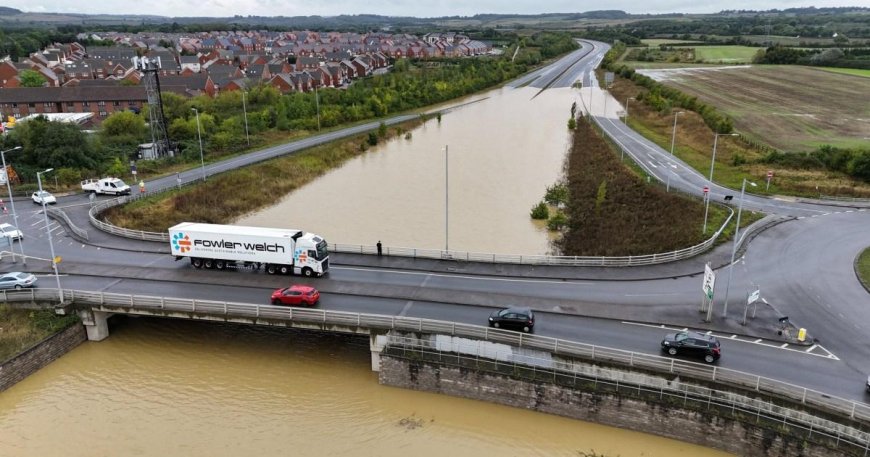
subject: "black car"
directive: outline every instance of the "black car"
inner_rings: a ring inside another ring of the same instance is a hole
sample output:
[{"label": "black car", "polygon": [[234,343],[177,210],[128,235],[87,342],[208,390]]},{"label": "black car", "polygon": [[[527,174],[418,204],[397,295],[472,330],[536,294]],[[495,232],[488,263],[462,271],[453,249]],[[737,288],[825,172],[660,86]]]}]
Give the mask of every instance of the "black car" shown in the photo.
[{"label": "black car", "polygon": [[516,308],[512,307],[498,310],[493,312],[489,318],[489,327],[520,330],[527,333],[533,331],[534,323],[534,314],[532,310],[527,308]]},{"label": "black car", "polygon": [[679,354],[681,354],[703,358],[708,363],[712,363],[720,358],[721,354],[720,344],[717,338],[706,334],[688,331],[683,331],[666,335],[661,343],[662,350],[673,356]]}]

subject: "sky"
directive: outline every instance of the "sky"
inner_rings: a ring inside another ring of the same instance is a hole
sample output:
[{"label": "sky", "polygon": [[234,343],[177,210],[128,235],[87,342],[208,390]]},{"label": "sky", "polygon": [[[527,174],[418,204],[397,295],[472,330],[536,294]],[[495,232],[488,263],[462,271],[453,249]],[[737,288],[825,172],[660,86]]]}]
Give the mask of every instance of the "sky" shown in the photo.
[{"label": "sky", "polygon": [[761,10],[794,8],[799,7],[868,6],[867,0],[815,0],[811,3],[804,0],[738,0],[702,2],[695,0],[657,0],[653,2],[643,2],[635,0],[589,0],[585,2],[569,0],[366,0],[165,0],[160,2],[124,0],[0,0],[0,5],[15,8],[25,12],[77,13],[92,14],[142,14],[175,17],[196,16],[225,17],[237,15],[274,16],[334,16],[344,14],[373,14],[387,16],[437,17],[444,16],[468,16],[487,13],[512,14],[573,13],[597,10],[622,10],[632,14],[689,13],[712,13],[727,9]]}]

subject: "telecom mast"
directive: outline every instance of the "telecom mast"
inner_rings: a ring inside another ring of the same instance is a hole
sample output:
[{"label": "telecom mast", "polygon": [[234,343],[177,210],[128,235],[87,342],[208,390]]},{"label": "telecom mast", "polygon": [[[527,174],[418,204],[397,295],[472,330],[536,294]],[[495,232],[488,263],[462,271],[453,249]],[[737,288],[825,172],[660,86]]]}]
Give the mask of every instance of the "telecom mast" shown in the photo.
[{"label": "telecom mast", "polygon": [[149,109],[150,127],[152,138],[152,150],[148,152],[154,157],[142,157],[154,159],[174,155],[174,150],[168,136],[162,101],[159,80],[159,73],[161,66],[160,58],[152,59],[145,57],[133,57],[132,61],[135,68],[143,73],[143,77]]}]

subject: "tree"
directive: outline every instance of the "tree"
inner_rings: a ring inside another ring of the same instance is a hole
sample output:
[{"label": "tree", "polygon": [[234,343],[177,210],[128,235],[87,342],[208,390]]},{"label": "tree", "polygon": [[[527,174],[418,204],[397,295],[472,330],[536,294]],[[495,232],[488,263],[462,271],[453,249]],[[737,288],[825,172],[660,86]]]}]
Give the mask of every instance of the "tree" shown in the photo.
[{"label": "tree", "polygon": [[105,143],[109,145],[137,146],[145,137],[147,131],[147,127],[141,116],[136,114],[131,111],[122,111],[113,113],[102,122],[99,134]]},{"label": "tree", "polygon": [[19,124],[13,132],[23,146],[24,150],[22,157],[26,163],[39,168],[62,168],[60,167],[95,169],[100,158],[94,152],[85,135],[77,126],[69,124],[49,121],[42,115],[35,119]]},{"label": "tree", "polygon": [[24,70],[19,73],[19,78],[21,82],[21,87],[43,87],[47,81],[40,73],[34,70],[28,70]]}]

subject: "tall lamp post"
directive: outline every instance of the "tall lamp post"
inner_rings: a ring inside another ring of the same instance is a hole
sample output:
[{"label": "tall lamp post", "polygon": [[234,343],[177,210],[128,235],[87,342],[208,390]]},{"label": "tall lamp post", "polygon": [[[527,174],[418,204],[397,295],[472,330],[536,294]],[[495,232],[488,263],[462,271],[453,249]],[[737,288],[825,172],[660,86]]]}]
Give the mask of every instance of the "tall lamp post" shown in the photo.
[{"label": "tall lamp post", "polygon": [[674,155],[675,139],[675,135],[677,123],[677,120],[678,116],[684,114],[683,110],[675,113],[674,120],[672,138],[671,148],[670,151],[672,155]]},{"label": "tall lamp post", "polygon": [[[18,229],[18,221],[11,189],[11,185],[5,160],[5,153],[22,149],[21,145],[14,148],[0,152],[0,158],[2,158],[2,163],[6,181],[7,188],[9,196],[9,200],[12,211],[13,219],[16,229]],[[26,257],[23,250],[23,243],[19,241],[19,246],[23,263],[26,267]],[[13,264],[15,261],[14,245],[10,237],[10,249],[12,252]]]},{"label": "tall lamp post", "polygon": [[626,99],[625,108],[625,112],[624,123],[627,125],[629,113],[628,106],[628,102],[630,101],[634,101],[637,99],[634,97],[629,97]]},{"label": "tall lamp post", "polygon": [[727,317],[728,297],[731,279],[733,275],[733,271],[739,232],[741,216],[746,184],[748,183],[755,188],[756,184],[744,178],[742,182],[740,200],[735,231],[734,236],[734,240],[732,250],[731,260],[729,268],[729,276],[726,285],[724,302],[723,317]]},{"label": "tall lamp post", "polygon": [[[47,235],[49,241],[52,267],[56,278],[60,301],[62,303],[64,299],[57,266],[55,252],[53,246],[53,242],[48,220],[45,200],[43,197],[42,201],[42,205],[44,218]],[[42,174],[53,171],[52,167],[41,172],[37,172],[38,183],[40,194],[41,195],[43,191],[41,179]]]},{"label": "tall lamp post", "polygon": [[199,117],[199,113],[197,108],[190,108],[195,112],[196,116],[197,128],[201,160],[202,180],[205,181],[206,179],[206,174],[204,166],[204,159],[202,142],[201,133],[201,129]]},{"label": "tall lamp post", "polygon": [[449,183],[448,151],[448,145],[445,145],[444,149],[445,157],[445,251],[449,251],[449,201],[448,197]]},{"label": "tall lamp post", "polygon": [[242,95],[243,109],[245,128],[247,145],[250,146],[248,123],[246,111],[246,91],[242,91]]},{"label": "tall lamp post", "polygon": [[719,133],[714,133],[714,142],[709,176],[708,183],[708,187],[710,190],[705,197],[706,197],[705,210],[704,223],[702,233],[706,233],[710,196],[712,193],[712,182],[717,146],[718,136],[740,136],[736,133],[725,134]]}]

